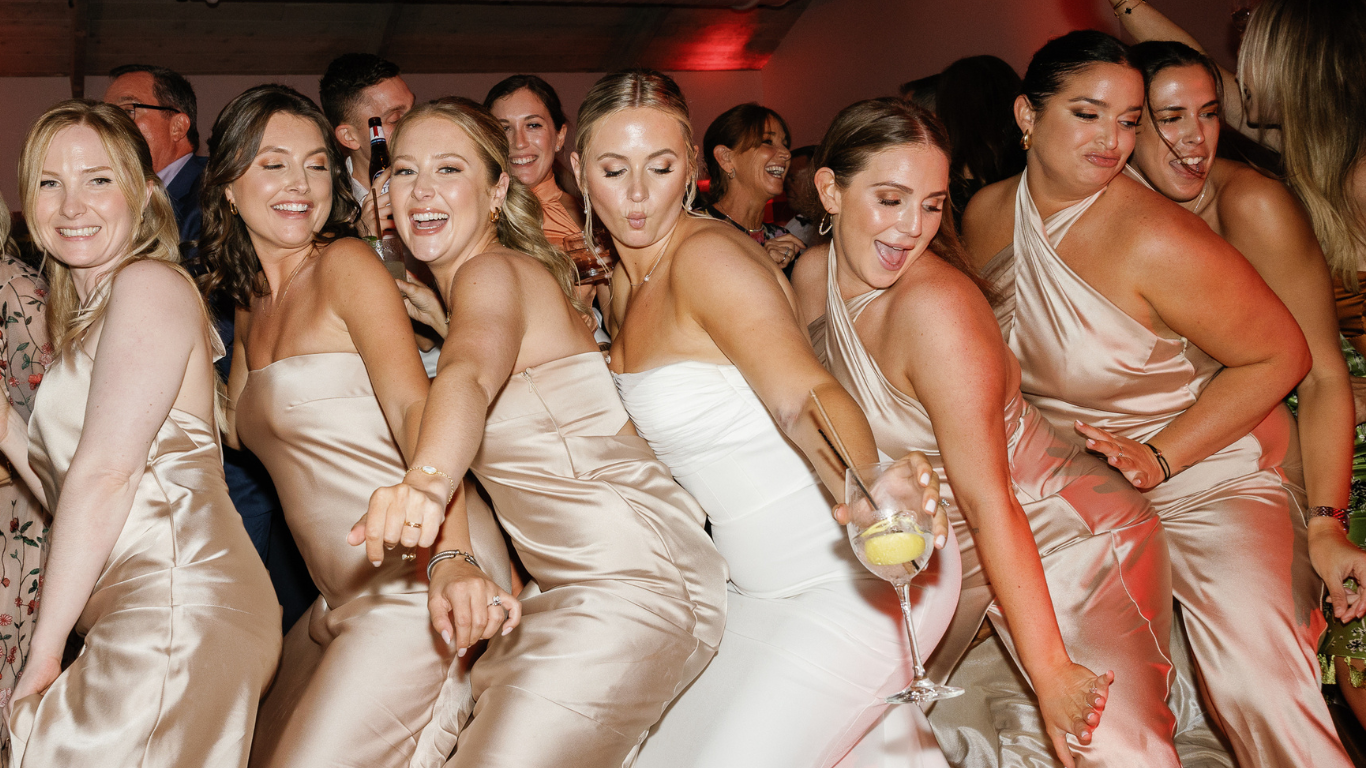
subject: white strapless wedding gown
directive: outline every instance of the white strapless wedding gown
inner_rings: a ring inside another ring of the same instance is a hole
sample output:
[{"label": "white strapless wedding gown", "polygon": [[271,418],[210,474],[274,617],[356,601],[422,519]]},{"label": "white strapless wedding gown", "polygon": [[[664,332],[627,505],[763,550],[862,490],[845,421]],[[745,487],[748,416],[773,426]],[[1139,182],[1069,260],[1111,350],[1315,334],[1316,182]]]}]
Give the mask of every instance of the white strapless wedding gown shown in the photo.
[{"label": "white strapless wedding gown", "polygon": [[[708,668],[673,704],[645,741],[634,768],[936,768],[946,765],[923,714],[914,705],[887,706],[881,699],[909,685],[913,670],[894,588],[867,572],[855,559],[844,531],[830,516],[831,500],[803,455],[783,435],[736,367],[684,361],[643,372],[616,375],[618,391],[639,433],[707,512],[715,544],[730,566],[727,625],[720,649]],[[957,602],[961,577],[957,546],[951,541],[913,584],[914,616],[921,651],[927,658],[946,629]]]}]

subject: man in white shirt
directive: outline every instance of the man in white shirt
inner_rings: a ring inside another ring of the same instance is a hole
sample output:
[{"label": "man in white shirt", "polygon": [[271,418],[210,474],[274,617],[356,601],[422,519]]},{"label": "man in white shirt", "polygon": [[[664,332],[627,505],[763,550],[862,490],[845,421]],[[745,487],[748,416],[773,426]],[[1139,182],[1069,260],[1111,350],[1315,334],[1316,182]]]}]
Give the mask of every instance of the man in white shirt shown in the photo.
[{"label": "man in white shirt", "polygon": [[392,211],[386,191],[372,198],[369,178],[370,150],[368,122],[371,117],[381,117],[386,139],[391,136],[394,126],[414,105],[414,96],[402,78],[398,65],[371,54],[349,53],[338,57],[331,62],[320,82],[320,99],[322,109],[334,127],[334,134],[347,156],[347,166],[354,196],[361,205],[361,214],[356,224],[362,236],[376,236],[376,205],[380,216],[387,222],[392,220]]}]

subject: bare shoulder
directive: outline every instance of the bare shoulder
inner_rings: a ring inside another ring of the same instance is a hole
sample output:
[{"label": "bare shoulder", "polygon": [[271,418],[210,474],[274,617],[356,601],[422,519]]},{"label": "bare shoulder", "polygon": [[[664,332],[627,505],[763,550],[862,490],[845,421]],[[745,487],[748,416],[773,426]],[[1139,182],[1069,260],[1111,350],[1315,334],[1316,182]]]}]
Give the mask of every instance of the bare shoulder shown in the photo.
[{"label": "bare shoulder", "polygon": [[994,332],[999,334],[994,315],[985,297],[972,279],[952,265],[931,253],[926,253],[914,267],[914,272],[903,276],[891,289],[892,304],[889,309],[889,318],[902,327],[921,328],[927,330],[942,327],[946,320],[959,321],[970,318],[975,322],[986,322]]},{"label": "bare shoulder", "polygon": [[691,217],[678,224],[680,241],[672,258],[671,278],[675,285],[715,285],[717,275],[725,275],[729,283],[744,282],[782,274],[757,243],[728,224],[710,219]]},{"label": "bare shoulder", "polygon": [[367,279],[378,279],[381,275],[388,279],[389,274],[373,248],[363,241],[352,237],[345,237],[327,244],[320,249],[318,255],[318,264],[319,276],[330,284],[340,282],[344,287],[348,285],[354,288],[356,278]]},{"label": "bare shoulder", "polygon": [[972,197],[962,216],[962,238],[972,257],[974,263],[979,269],[1013,240],[1014,214],[1014,199],[1021,177],[1017,175],[984,187]]},{"label": "bare shoulder", "polygon": [[122,306],[139,305],[151,311],[199,312],[200,296],[189,275],[175,264],[155,259],[142,259],[123,268],[116,275],[110,288],[110,303]]},{"label": "bare shoulder", "polygon": [[1220,160],[1229,165],[1218,202],[1220,219],[1229,226],[1245,231],[1270,235],[1284,227],[1308,223],[1308,217],[1301,205],[1284,183],[1242,163]]},{"label": "bare shoulder", "polygon": [[804,320],[809,322],[825,314],[825,295],[828,276],[829,244],[822,244],[810,248],[799,257],[791,273],[791,283],[797,298]]},{"label": "bare shoulder", "polygon": [[[1108,243],[1116,255],[1118,264],[1131,275],[1136,285],[1159,286],[1164,282],[1151,279],[1155,275],[1164,275],[1173,280],[1188,278],[1203,280],[1223,269],[1233,268],[1226,259],[1238,256],[1237,252],[1202,219],[1159,193],[1124,175],[1112,181],[1106,193],[1096,205],[1094,230],[1089,234],[1095,241]],[[1214,270],[1203,278],[1196,275],[1207,270]]]}]

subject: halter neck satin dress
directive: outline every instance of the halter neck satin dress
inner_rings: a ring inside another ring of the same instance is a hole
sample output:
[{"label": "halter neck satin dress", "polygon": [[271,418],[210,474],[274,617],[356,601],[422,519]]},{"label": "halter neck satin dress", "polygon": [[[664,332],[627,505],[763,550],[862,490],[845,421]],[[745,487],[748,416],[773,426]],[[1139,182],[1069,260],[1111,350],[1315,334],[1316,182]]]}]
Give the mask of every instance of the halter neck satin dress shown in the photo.
[{"label": "halter neck satin dress", "polygon": [[[908,641],[893,587],[866,570],[855,558],[845,531],[830,516],[832,501],[804,455],[788,441],[735,366],[686,360],[641,372],[617,374],[617,386],[636,426],[679,482],[706,510],[716,547],[730,567],[729,606],[725,635],[716,658],[693,685],[673,704],[645,743],[635,768],[822,768],[832,766],[927,768],[946,765],[920,710],[915,707],[887,707],[884,698],[903,689],[912,680]],[[951,545],[938,552],[911,586],[917,637],[925,655],[934,648],[950,622],[961,582],[956,548]]]},{"label": "halter neck satin dress", "polygon": [[448,767],[611,768],[629,765],[642,739],[667,706],[706,666],[720,641],[726,613],[725,565],[703,531],[703,514],[639,437],[620,433],[629,421],[600,352],[592,351],[556,360],[513,374],[488,412],[483,441],[471,467],[490,495],[499,519],[541,593],[524,599],[522,623],[508,635],[493,637],[472,670],[475,709],[467,725],[448,712],[438,716],[457,741]]},{"label": "halter neck satin dress", "polygon": [[[1171,666],[1167,653],[1171,611],[1166,542],[1154,509],[1126,481],[1095,458],[1060,438],[1047,421],[1016,392],[1004,411],[1010,469],[1016,495],[1030,522],[1064,643],[1073,660],[1100,674],[1113,669],[1115,676],[1101,726],[1088,746],[1073,745],[1081,765],[1180,765],[1172,741],[1174,718],[1166,704]],[[875,289],[844,302],[836,279],[836,257],[832,244],[827,269],[827,313],[809,325],[817,355],[868,416],[879,450],[892,456],[922,450],[937,468],[962,557],[964,585],[955,627],[937,653],[950,668],[968,648],[986,612],[1013,655],[1011,631],[987,583],[970,528],[956,504],[928,414],[921,403],[892,387],[862,343],[855,326],[862,311],[886,292]],[[995,739],[997,723],[968,723],[939,715],[954,710],[952,700],[937,704],[934,721],[941,745],[952,761],[963,764],[974,741]],[[1002,765],[1027,756],[1048,761],[1053,750],[1047,740],[999,740]],[[1035,701],[1033,720],[1043,726]]]},{"label": "halter neck satin dress", "polygon": [[[360,355],[352,351],[291,356],[251,372],[236,405],[237,430],[244,445],[259,457],[272,477],[287,521],[320,594],[306,619],[296,623],[286,640],[280,675],[263,702],[252,766],[327,766],[367,768],[407,766],[431,715],[455,654],[430,625],[425,574],[415,563],[404,563],[396,550],[376,569],[360,548],[347,544],[347,533],[365,512],[374,489],[399,483],[406,468]],[[507,552],[486,508],[474,497],[469,510],[476,555],[489,572],[507,574]]]},{"label": "halter neck satin dress", "polygon": [[[1349,765],[1320,692],[1315,646],[1324,622],[1317,608],[1321,585],[1308,559],[1296,424],[1283,405],[1277,405],[1253,431],[1145,494],[1161,515],[1171,553],[1173,594],[1182,604],[1185,628],[1212,709],[1242,766]],[[1015,204],[1014,241],[983,270],[1005,297],[995,310],[1007,343],[1022,365],[1022,392],[1070,440],[1075,419],[1139,441],[1150,439],[1193,404],[1222,366],[1185,338],[1161,338],[1117,307],[1069,267],[1056,251],[1069,230],[1105,190],[1043,220],[1029,193],[1026,172],[1019,182]]]},{"label": "halter neck satin dress", "polygon": [[[280,651],[280,611],[271,582],[227,494],[217,427],[187,412],[172,409],[153,440],[132,507],[75,628],[86,641],[79,656],[44,693],[19,699],[12,708],[10,765],[16,768],[91,766],[157,768],[246,766],[260,696],[274,674]],[[94,363],[77,341],[64,351],[47,371],[30,422],[30,461],[54,510],[82,434]]]}]

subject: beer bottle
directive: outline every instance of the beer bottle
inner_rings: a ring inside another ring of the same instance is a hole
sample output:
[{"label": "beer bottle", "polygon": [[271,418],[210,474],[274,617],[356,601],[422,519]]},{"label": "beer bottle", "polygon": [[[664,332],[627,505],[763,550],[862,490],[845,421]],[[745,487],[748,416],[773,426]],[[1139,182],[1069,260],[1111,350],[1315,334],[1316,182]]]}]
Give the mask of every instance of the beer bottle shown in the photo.
[{"label": "beer bottle", "polygon": [[381,118],[377,117],[372,117],[368,120],[371,150],[370,158],[369,175],[372,184],[377,176],[390,166],[390,158]]}]

